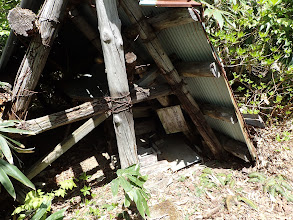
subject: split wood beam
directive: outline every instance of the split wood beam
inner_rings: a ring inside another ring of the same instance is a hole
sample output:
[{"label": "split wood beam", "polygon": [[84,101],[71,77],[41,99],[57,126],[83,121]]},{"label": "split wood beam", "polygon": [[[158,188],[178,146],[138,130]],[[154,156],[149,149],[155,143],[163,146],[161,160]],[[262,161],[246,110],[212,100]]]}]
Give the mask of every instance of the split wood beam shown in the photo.
[{"label": "split wood beam", "polygon": [[221,133],[217,132],[215,132],[215,133],[219,139],[223,147],[226,151],[239,158],[245,161],[246,162],[250,162],[252,161],[249,150],[248,149],[245,143],[238,141],[227,136]]},{"label": "split wood beam", "polygon": [[34,178],[37,175],[47,167],[50,165],[74,145],[78,142],[93,130],[106,119],[110,116],[110,114],[106,112],[98,116],[96,116],[88,120],[64,140],[55,147],[48,155],[43,158],[39,160],[33,165],[28,170],[25,175],[30,179]]},{"label": "split wood beam", "polygon": [[39,23],[38,28],[40,34],[36,34],[31,41],[17,73],[13,89],[12,94],[13,101],[11,111],[10,118],[17,118],[23,119],[29,106],[33,93],[34,95],[33,89],[34,90],[37,84],[46,62],[51,49],[51,46],[56,36],[61,22],[63,18],[68,0],[46,0],[43,5],[38,16],[39,17],[38,22]]},{"label": "split wood beam", "polygon": [[190,94],[188,90],[171,61],[162,47],[151,27],[146,20],[143,15],[137,1],[135,0],[122,0],[121,4],[124,10],[132,23],[137,25],[138,31],[141,39],[150,54],[153,58],[158,67],[161,71],[162,74],[173,89],[175,94],[181,102],[182,107],[189,115],[191,119],[196,126],[199,132],[209,148],[215,157],[219,159],[222,158],[223,149],[219,141],[214,133],[211,128],[206,121],[198,105]]},{"label": "split wood beam", "polygon": [[[38,118],[22,122],[22,124],[17,128],[23,128],[27,130],[31,131],[37,134],[68,124],[88,118],[92,117],[96,115],[102,114],[110,109],[106,101],[102,98],[88,102],[87,102],[69,109]],[[148,89],[143,89],[141,93],[133,90],[131,93],[132,103],[134,104],[145,101],[158,98],[159,97],[168,95],[172,93],[171,88],[167,85],[160,85],[160,86],[149,89],[149,96],[143,91]]]}]

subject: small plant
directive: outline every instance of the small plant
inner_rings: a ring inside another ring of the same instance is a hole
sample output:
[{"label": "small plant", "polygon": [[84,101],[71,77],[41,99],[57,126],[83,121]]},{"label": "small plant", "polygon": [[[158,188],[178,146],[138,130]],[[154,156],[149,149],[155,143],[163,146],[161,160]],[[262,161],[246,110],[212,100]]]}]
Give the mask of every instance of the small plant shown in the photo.
[{"label": "small plant", "polygon": [[293,189],[291,185],[286,181],[285,177],[281,175],[273,176],[269,178],[268,178],[263,174],[257,172],[253,172],[248,175],[250,179],[247,181],[252,182],[258,182],[262,184],[263,186],[263,190],[265,194],[267,193],[273,198],[274,198],[278,195],[282,196],[283,197],[289,202],[293,202],[293,194],[292,196]]},{"label": "small plant", "polygon": [[111,190],[113,195],[115,196],[118,194],[119,186],[121,186],[124,192],[125,199],[124,201],[124,205],[125,207],[129,207],[132,201],[133,202],[135,203],[137,209],[142,217],[144,218],[147,216],[145,215],[150,216],[149,208],[147,204],[147,200],[150,198],[150,194],[147,191],[143,186],[144,184],[147,180],[147,176],[142,176],[139,171],[140,169],[139,165],[133,165],[125,169],[120,169],[116,172],[118,177],[111,182]]},{"label": "small plant", "polygon": [[278,133],[276,136],[276,140],[279,142],[285,142],[290,140],[290,137],[291,133],[287,131],[285,131],[281,134]]},{"label": "small plant", "polygon": [[35,220],[42,219],[50,220],[57,219],[63,219],[63,216],[65,209],[63,209],[55,213],[54,213],[47,218],[46,217],[48,212],[50,212],[52,200],[56,197],[60,196],[64,197],[66,195],[66,191],[68,190],[72,190],[76,185],[73,180],[74,179],[70,179],[64,181],[60,183],[60,188],[50,193],[45,193],[41,190],[39,189],[35,191],[31,191],[27,194],[25,199],[24,204],[16,208],[12,214],[12,215],[16,215],[20,216],[16,219],[20,220],[28,218],[35,219]]},{"label": "small plant", "polygon": [[82,192],[83,196],[91,195],[90,191],[91,189],[91,187],[90,186],[86,186],[86,185],[81,189],[79,190]]}]

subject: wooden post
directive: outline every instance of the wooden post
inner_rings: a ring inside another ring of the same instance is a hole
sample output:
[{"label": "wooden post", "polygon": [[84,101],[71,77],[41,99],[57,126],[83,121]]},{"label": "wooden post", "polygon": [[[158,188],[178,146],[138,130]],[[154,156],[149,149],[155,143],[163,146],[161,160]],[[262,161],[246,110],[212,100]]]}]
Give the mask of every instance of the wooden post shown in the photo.
[{"label": "wooden post", "polygon": [[[123,42],[121,34],[121,22],[118,15],[116,0],[96,0],[96,5],[98,20],[98,24],[104,57],[110,93],[113,101],[112,111],[113,110],[113,120],[117,141],[119,156],[121,164],[121,168],[125,168],[138,163],[137,149],[134,128],[134,124],[132,112],[129,105],[131,101],[125,65],[123,46]],[[121,108],[115,109],[118,107],[117,102],[122,103]]]},{"label": "wooden post", "polygon": [[18,71],[17,76],[15,80],[14,87],[12,92],[13,96],[12,112],[9,118],[16,118],[14,117],[24,118],[30,103],[31,97],[35,88],[37,84],[41,73],[45,65],[53,42],[57,34],[57,30],[65,11],[68,0],[61,0],[63,1],[56,0],[52,1],[50,0],[46,0],[39,14],[39,29],[40,35],[34,36],[24,57]]}]

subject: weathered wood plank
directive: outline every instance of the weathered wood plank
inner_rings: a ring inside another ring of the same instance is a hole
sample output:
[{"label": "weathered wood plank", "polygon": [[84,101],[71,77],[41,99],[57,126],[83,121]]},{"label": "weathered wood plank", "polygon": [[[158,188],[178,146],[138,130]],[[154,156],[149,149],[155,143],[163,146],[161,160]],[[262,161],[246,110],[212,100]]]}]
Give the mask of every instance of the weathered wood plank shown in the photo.
[{"label": "weathered wood plank", "polygon": [[219,78],[220,76],[220,71],[215,62],[185,62],[177,64],[175,66],[180,75],[184,77],[215,77]]},{"label": "weathered wood plank", "polygon": [[166,133],[169,134],[181,132],[185,132],[189,130],[186,122],[179,104],[175,106],[171,106],[166,108],[162,108],[157,110],[157,113],[164,128]]},{"label": "weathered wood plank", "polygon": [[234,109],[227,108],[219,106],[216,106],[211,104],[201,103],[200,106],[201,111],[202,109],[203,114],[212,118],[217,119],[228,122],[234,124],[238,122]]},{"label": "weathered wood plank", "polygon": [[53,151],[52,151],[46,156],[38,161],[33,165],[28,170],[25,175],[30,179],[34,178],[37,175],[47,167],[51,164],[68,150],[75,144],[78,142],[106,119],[111,114],[105,113],[90,119],[87,121],[82,125],[63,141],[56,146]]},{"label": "weathered wood plank", "polygon": [[[108,104],[106,102],[103,97],[102,99],[93,100],[89,102],[86,102],[78,106],[62,111],[38,118],[29,120],[23,122],[19,128],[24,128],[28,130],[32,131],[36,134],[38,134],[46,131],[52,129],[81,120],[103,113],[109,110]],[[170,88],[166,85],[161,85],[150,89],[150,96],[138,96],[136,92],[132,90],[132,102],[133,104],[148,100],[155,99],[161,96],[165,96],[171,94]]]},{"label": "weathered wood plank", "polygon": [[57,30],[65,12],[65,10],[68,0],[64,0],[60,1],[54,0],[55,1],[46,0],[38,16],[39,29],[40,35],[34,36],[24,57],[18,71],[15,81],[12,93],[13,93],[13,101],[10,118],[19,118],[23,119],[29,106],[33,92],[37,84],[46,62],[53,42],[57,34]]},{"label": "weathered wood plank", "polygon": [[170,85],[174,88],[174,93],[178,98],[181,102],[183,109],[187,112],[203,138],[213,154],[217,158],[221,158],[222,156],[223,149],[220,143],[211,128],[207,123],[198,105],[193,98],[189,93],[187,89],[174,66],[165,52],[156,36],[153,32],[152,29],[145,19],[142,13],[137,1],[133,0],[122,0],[121,4],[124,10],[133,24],[137,24],[138,29],[140,37],[148,51],[153,58],[156,63],[162,74]]},{"label": "weathered wood plank", "polygon": [[[147,18],[147,22],[152,26],[155,31],[160,31],[169,28],[194,22],[194,21],[190,15],[187,8],[178,8],[176,9],[170,10],[166,12],[153,16],[154,17]],[[139,34],[135,25],[133,25],[129,27],[124,31],[123,32],[127,38],[134,39],[139,35]]]},{"label": "weathered wood plank", "polygon": [[250,162],[251,160],[250,152],[249,151],[245,143],[235,140],[222,134],[218,132],[215,132],[221,143],[223,147],[226,151],[243,160],[246,162]]}]

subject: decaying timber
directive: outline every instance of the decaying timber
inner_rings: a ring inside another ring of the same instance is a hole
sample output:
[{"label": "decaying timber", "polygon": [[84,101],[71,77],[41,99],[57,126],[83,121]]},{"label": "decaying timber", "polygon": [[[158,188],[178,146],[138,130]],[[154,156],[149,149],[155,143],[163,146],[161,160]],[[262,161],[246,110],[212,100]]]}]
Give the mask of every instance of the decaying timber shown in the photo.
[{"label": "decaying timber", "polygon": [[[24,128],[37,134],[68,124],[84,119],[103,113],[109,110],[109,107],[107,103],[104,98],[100,98],[102,99],[97,99],[92,101],[86,102],[78,106],[59,112],[49,115],[38,118],[25,121],[18,128]],[[131,92],[132,96],[132,102],[133,104],[148,100],[155,99],[162,96],[165,96],[172,93],[171,89],[166,85],[161,85],[157,88],[150,89],[150,95],[140,95],[136,92]]]},{"label": "decaying timber", "polygon": [[26,37],[37,32],[37,23],[36,25],[37,18],[36,14],[31,11],[32,10],[27,9],[23,9],[19,7],[16,7],[9,11],[7,19],[11,28],[16,34],[21,35]]},{"label": "decaying timber", "polygon": [[45,65],[53,42],[57,34],[58,27],[62,18],[65,13],[65,10],[68,0],[55,1],[46,0],[39,14],[39,21],[38,19],[40,35],[35,35],[32,40],[19,68],[15,81],[12,93],[13,97],[13,103],[10,118],[19,118],[23,119],[29,106],[31,98],[34,92],[33,91],[35,88]]}]

